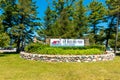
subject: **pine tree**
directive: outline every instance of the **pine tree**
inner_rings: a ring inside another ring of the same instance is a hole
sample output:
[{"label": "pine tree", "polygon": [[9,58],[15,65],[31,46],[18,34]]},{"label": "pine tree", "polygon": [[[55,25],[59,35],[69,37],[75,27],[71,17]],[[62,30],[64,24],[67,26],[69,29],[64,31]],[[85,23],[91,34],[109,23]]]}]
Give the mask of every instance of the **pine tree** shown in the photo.
[{"label": "pine tree", "polygon": [[75,25],[74,29],[75,29],[74,33],[76,34],[76,38],[80,38],[84,36],[84,34],[87,34],[88,30],[88,19],[86,13],[87,13],[87,9],[86,8],[83,4],[83,0],[79,0],[76,4],[75,7],[76,5],[73,17],[74,21],[74,27]]},{"label": "pine tree", "polygon": [[8,34],[4,32],[4,27],[3,27],[1,19],[2,19],[2,16],[0,16],[0,47],[5,47],[9,45],[9,42],[10,38]]},{"label": "pine tree", "polygon": [[[25,3],[24,0],[18,0],[18,2],[15,0],[9,0],[9,3],[5,4],[7,3],[2,4],[3,8],[2,8],[4,11],[3,15],[5,16],[2,22],[3,25],[6,26],[5,29],[6,32],[11,34],[13,36],[15,43],[16,41],[17,47],[17,52],[20,52],[21,50],[24,46],[26,42],[26,40],[29,41],[27,40],[32,40],[32,38],[37,27],[40,26],[40,23],[38,22],[39,18],[37,18],[37,10],[36,12],[37,6],[36,8],[35,2],[31,1],[33,0],[27,0]],[[3,0],[6,2],[8,1]],[[8,13],[9,11],[9,15]]]},{"label": "pine tree", "polygon": [[[70,18],[71,14],[70,16],[72,4],[75,0],[59,0],[57,1],[53,0],[52,4],[53,2],[51,9],[49,6],[47,9],[45,13],[46,13],[45,20],[45,25],[46,29],[45,31],[47,36],[54,37],[59,37],[63,38],[62,37],[66,38],[72,36],[71,33],[71,28],[74,26],[70,25],[73,23],[70,21]],[[47,22],[47,26],[46,24]]]},{"label": "pine tree", "polygon": [[14,18],[13,17],[12,11],[13,13],[15,9],[14,10],[15,6],[15,0],[1,0],[0,3],[0,8],[3,13],[1,16],[1,24],[3,27],[3,32],[10,36],[10,43],[8,40],[8,44],[9,42],[11,47],[13,37],[12,36],[12,35],[9,29],[13,26],[13,22],[12,22]]},{"label": "pine tree", "polygon": [[115,32],[115,17],[113,16],[108,15],[107,18],[108,22],[108,26],[105,30],[106,36],[106,43],[105,44],[107,49],[109,45],[109,40],[112,39],[113,39],[112,34],[116,33]]},{"label": "pine tree", "polygon": [[45,23],[44,22],[45,30],[46,31],[44,31],[47,36],[51,36],[52,34],[51,29],[53,28],[51,27],[54,21],[53,16],[53,12],[50,7],[51,6],[48,6],[45,12],[46,17],[45,15],[44,19]]},{"label": "pine tree", "polygon": [[116,53],[117,47],[118,33],[118,28],[120,24],[119,25],[120,18],[119,20],[120,16],[120,1],[118,0],[106,0],[107,5],[109,10],[109,15],[112,16],[116,17],[116,31],[115,44],[115,48],[114,52]]},{"label": "pine tree", "polygon": [[97,43],[97,35],[101,26],[97,26],[98,24],[104,22],[104,18],[106,14],[107,13],[105,8],[101,2],[98,2],[94,0],[88,5],[89,13],[90,11],[89,18],[89,24],[91,28],[91,33],[93,33],[94,37],[94,41],[95,39],[94,43]]}]

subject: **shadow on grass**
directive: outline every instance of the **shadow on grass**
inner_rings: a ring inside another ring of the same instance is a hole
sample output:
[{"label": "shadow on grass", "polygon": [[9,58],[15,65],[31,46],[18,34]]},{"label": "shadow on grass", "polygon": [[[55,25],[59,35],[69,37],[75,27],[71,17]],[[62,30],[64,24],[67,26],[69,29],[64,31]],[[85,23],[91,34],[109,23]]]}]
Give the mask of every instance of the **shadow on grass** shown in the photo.
[{"label": "shadow on grass", "polygon": [[115,53],[117,54],[115,55],[120,57],[120,53]]},{"label": "shadow on grass", "polygon": [[19,54],[15,52],[2,52],[4,53],[0,53],[0,57],[11,56],[9,55],[15,54]]}]

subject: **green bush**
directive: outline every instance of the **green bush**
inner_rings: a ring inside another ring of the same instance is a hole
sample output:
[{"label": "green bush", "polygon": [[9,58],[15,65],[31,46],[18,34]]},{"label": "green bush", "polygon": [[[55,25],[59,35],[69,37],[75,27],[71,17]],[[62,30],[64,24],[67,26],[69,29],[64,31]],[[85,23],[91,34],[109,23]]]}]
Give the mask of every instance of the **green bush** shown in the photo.
[{"label": "green bush", "polygon": [[55,55],[53,54],[67,55],[67,54],[72,55],[87,55],[90,54],[88,55],[93,54],[103,54],[104,50],[105,50],[104,46],[95,46],[97,45],[92,46],[78,47],[51,47],[48,45],[37,43],[32,43],[28,45],[27,46],[25,49],[25,51],[32,53],[45,54],[51,54]]},{"label": "green bush", "polygon": [[36,52],[45,48],[46,47],[50,47],[48,45],[37,43],[32,43],[30,44],[25,47],[25,51],[30,52]]},{"label": "green bush", "polygon": [[97,54],[103,54],[103,51],[101,51],[98,49],[92,49],[78,50],[72,50],[70,49],[66,50],[59,48],[44,48],[44,49],[32,52],[34,53],[43,54],[48,54],[52,55],[50,54],[56,55],[54,54],[67,55],[84,55]]},{"label": "green bush", "polygon": [[10,38],[8,34],[6,33],[0,33],[0,47],[8,47],[9,45]]},{"label": "green bush", "polygon": [[89,49],[96,48],[100,50],[105,51],[105,46],[101,45],[91,45],[93,46],[88,46],[76,47],[63,47],[65,46],[61,47],[53,47],[56,48],[61,48],[66,50],[69,49],[73,49],[74,50],[79,49],[80,50],[85,49]]}]

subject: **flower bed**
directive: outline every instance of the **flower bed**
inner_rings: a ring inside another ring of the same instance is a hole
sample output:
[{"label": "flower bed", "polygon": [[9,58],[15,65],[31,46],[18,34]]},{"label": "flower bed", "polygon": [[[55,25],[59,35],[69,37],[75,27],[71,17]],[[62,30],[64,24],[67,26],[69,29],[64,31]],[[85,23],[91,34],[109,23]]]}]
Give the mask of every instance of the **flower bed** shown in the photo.
[{"label": "flower bed", "polygon": [[115,56],[115,54],[110,52],[107,54],[93,55],[48,55],[38,54],[34,54],[23,52],[20,53],[21,58],[23,58],[29,60],[36,60],[48,62],[89,62],[104,61],[113,60]]}]

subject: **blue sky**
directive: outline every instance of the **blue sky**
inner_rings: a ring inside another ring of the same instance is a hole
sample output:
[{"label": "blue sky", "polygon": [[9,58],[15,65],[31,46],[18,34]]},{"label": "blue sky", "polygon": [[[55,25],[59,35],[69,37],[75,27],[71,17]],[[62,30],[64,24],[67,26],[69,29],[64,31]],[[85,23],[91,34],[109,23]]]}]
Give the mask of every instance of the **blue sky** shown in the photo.
[{"label": "blue sky", "polygon": [[38,6],[38,9],[37,9],[39,13],[38,15],[41,19],[42,18],[44,17],[44,13],[47,7],[47,3],[46,0],[33,0],[36,1],[36,5]]},{"label": "blue sky", "polygon": [[[34,0],[32,1],[36,1],[36,5],[38,6],[38,9],[37,9],[39,13],[38,16],[39,17],[42,19],[44,18],[45,14],[44,14],[48,4],[47,4],[46,0]],[[92,0],[84,0],[84,5],[85,5],[89,4]],[[103,2],[104,5],[105,0],[96,0],[102,2]],[[48,0],[51,1],[53,0]]]}]

